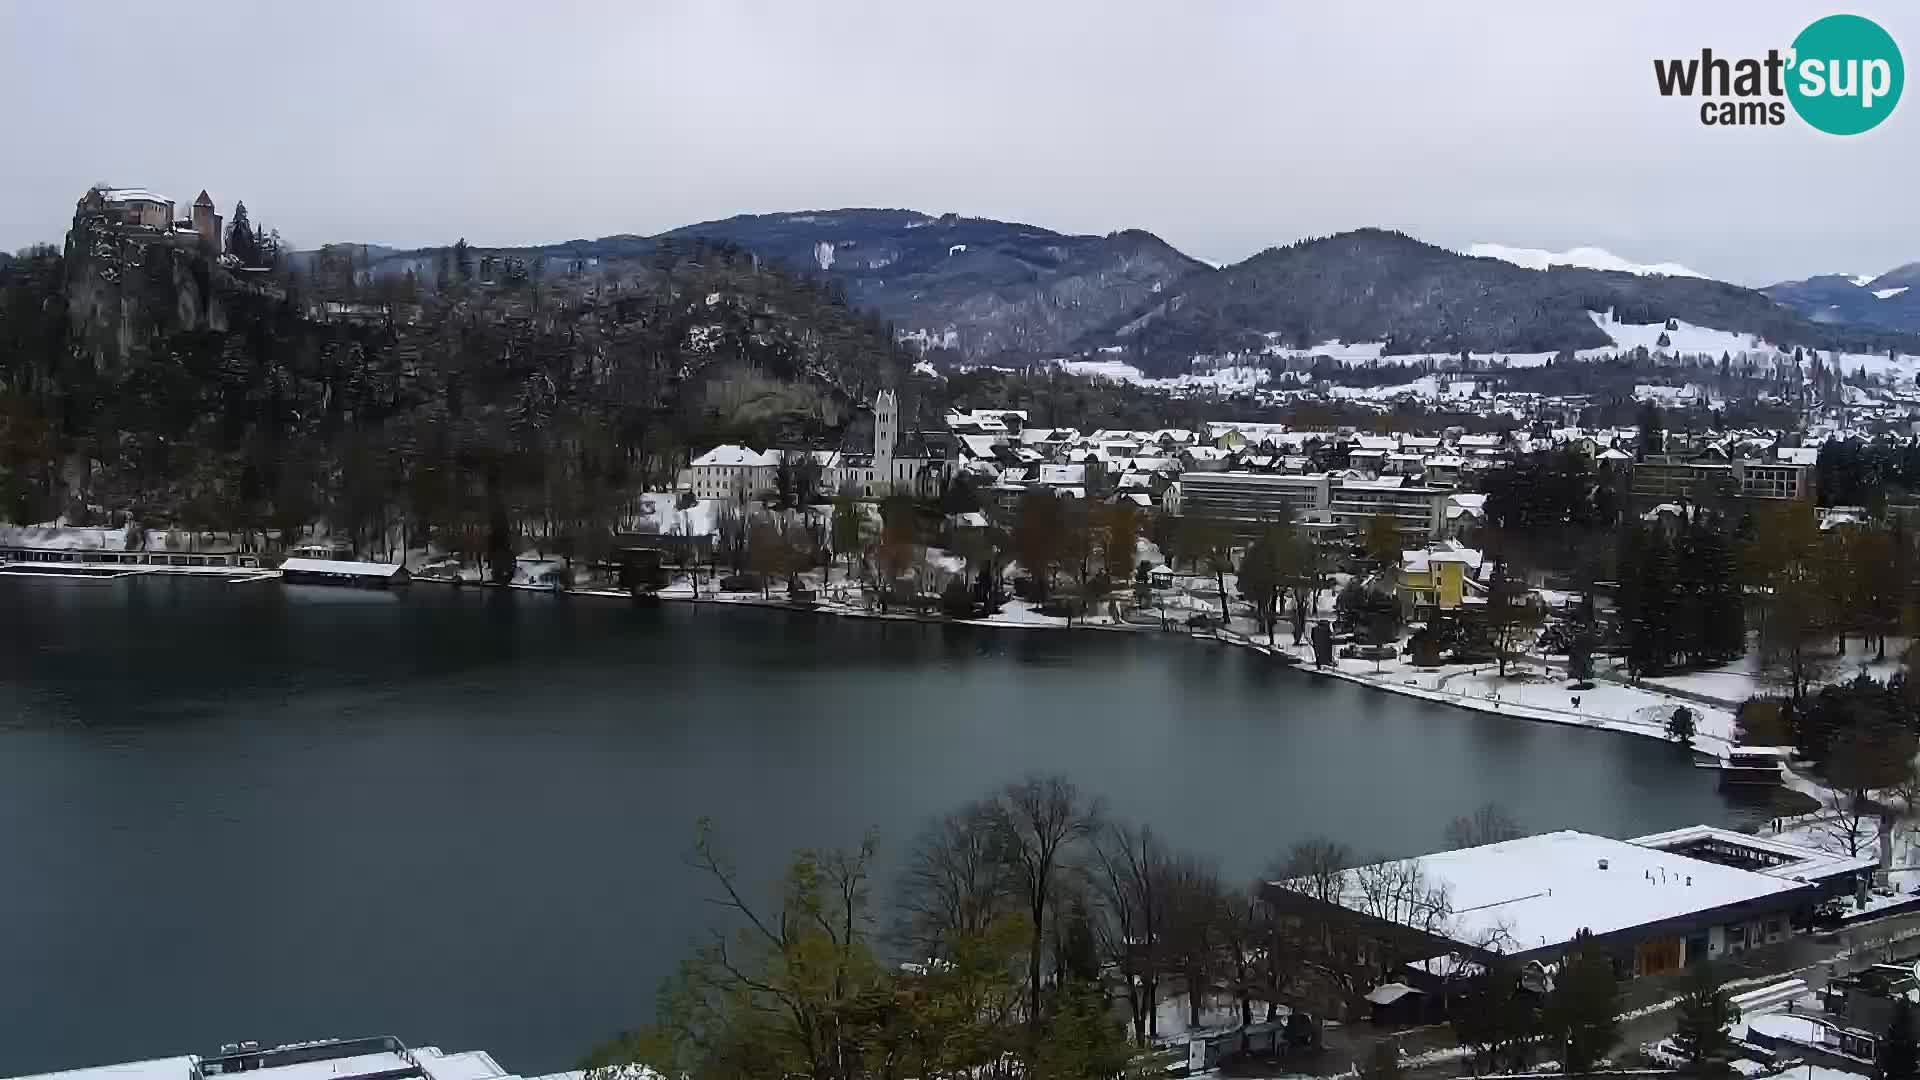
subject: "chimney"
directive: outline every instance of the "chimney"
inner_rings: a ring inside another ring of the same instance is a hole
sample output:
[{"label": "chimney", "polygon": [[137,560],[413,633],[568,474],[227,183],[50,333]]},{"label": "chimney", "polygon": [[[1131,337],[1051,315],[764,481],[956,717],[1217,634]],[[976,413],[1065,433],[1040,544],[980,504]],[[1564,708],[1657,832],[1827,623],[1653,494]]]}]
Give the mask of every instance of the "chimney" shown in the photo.
[{"label": "chimney", "polygon": [[1597,863],[1598,870],[1604,871],[1607,870],[1609,865],[1608,860],[1604,858],[1600,858]]}]

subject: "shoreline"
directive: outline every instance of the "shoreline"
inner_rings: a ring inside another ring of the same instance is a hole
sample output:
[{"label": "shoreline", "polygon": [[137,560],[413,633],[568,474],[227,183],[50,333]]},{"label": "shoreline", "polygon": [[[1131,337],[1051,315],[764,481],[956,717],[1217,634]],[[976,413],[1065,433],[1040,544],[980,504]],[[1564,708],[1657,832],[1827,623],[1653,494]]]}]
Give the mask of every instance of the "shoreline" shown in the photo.
[{"label": "shoreline", "polygon": [[[670,589],[655,592],[658,601],[692,606],[717,605],[845,618],[1023,631],[1092,631],[1177,636],[1206,640],[1273,658],[1284,654],[1295,661],[1283,666],[1426,702],[1489,715],[1586,728],[1672,743],[1663,725],[1613,715],[1504,700],[1414,684],[1405,677],[1411,670],[1436,679],[1436,684],[1458,676],[1482,674],[1486,665],[1463,665],[1453,670],[1429,668],[1374,672],[1344,670],[1337,659],[1333,667],[1316,667],[1300,651],[1303,646],[1265,644],[1228,629],[1202,631],[1120,622],[1086,622],[1067,624],[1052,617],[959,619],[924,612],[867,610],[829,599],[804,605],[773,597],[745,594],[700,596],[689,589]],[[414,577],[412,583],[464,588],[496,589],[633,602],[630,592],[591,588],[560,590],[545,586],[455,580],[436,577]],[[228,568],[142,567],[129,576],[167,576],[170,570],[183,576],[226,577],[231,584],[278,578],[277,572]],[[1726,737],[1702,730],[1691,739],[1692,752],[1720,758],[1735,743]],[[1664,689],[1633,687],[1633,692],[1677,704],[1700,705],[1694,695],[1666,693]],[[73,568],[110,567],[114,564],[74,563]],[[22,574],[14,576],[55,578],[52,574]],[[93,577],[102,581],[116,580],[123,575]]]},{"label": "shoreline", "polygon": [[[1305,646],[1267,645],[1227,630],[1200,632],[1124,623],[1064,623],[985,618],[963,619],[913,612],[863,610],[828,601],[802,606],[778,598],[747,595],[697,597],[688,592],[674,594],[663,590],[656,594],[661,601],[694,606],[713,604],[846,618],[962,626],[1004,630],[1090,631],[1170,635],[1211,641],[1227,647],[1245,649],[1266,657],[1293,656],[1296,662],[1281,665],[1309,675],[1329,677],[1379,691],[1477,713],[1598,730],[1674,744],[1662,725],[1602,714],[1498,700],[1392,681],[1392,673],[1359,672],[1316,666],[1295,651]],[[1733,740],[1701,730],[1691,739],[1690,752],[1718,758],[1735,744]],[[1698,707],[1690,695],[1667,694],[1663,689],[1635,687],[1636,692]],[[576,589],[565,594],[631,600],[630,594],[616,590]],[[1420,669],[1443,678],[1478,672],[1487,665],[1462,665],[1456,670]],[[507,586],[523,590],[562,593],[534,586]]]}]

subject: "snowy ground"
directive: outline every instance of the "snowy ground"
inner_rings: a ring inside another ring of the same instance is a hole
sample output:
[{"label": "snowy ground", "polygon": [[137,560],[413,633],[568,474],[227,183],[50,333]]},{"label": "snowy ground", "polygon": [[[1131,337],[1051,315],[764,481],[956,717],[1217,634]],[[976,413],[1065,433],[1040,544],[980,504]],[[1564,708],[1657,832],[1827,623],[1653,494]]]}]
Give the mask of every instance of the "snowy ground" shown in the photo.
[{"label": "snowy ground", "polygon": [[[1781,693],[1778,682],[1769,682],[1761,672],[1759,655],[1751,650],[1745,657],[1722,668],[1641,679],[1645,685],[1700,695],[1734,706],[1754,696]],[[1877,660],[1878,650],[1857,639],[1848,641],[1847,652],[1826,658],[1824,677],[1814,681],[1822,684],[1848,681],[1863,673],[1883,683],[1902,668],[1901,659],[1909,643],[1908,639],[1889,637],[1886,660]]]}]

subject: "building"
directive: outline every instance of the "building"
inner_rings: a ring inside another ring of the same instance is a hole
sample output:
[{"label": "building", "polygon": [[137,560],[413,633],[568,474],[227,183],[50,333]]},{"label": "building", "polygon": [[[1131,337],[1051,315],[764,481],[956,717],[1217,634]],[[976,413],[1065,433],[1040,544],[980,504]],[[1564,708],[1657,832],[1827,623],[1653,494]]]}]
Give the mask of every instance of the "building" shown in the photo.
[{"label": "building", "polygon": [[1184,472],[1177,486],[1180,515],[1244,524],[1268,523],[1288,514],[1297,523],[1326,523],[1329,519],[1331,479],[1324,475],[1281,475],[1238,472]]},{"label": "building", "polygon": [[[16,1077],[11,1080],[206,1080],[243,1072],[260,1080],[459,1080],[519,1080],[484,1051],[446,1053],[436,1047],[409,1048],[392,1036],[303,1042],[262,1049],[254,1043],[228,1044],[215,1054],[179,1056]],[[583,1080],[582,1071],[549,1074],[531,1080]]]},{"label": "building", "polygon": [[1735,496],[1762,499],[1795,499],[1811,497],[1812,466],[1792,461],[1689,459],[1668,455],[1650,456],[1632,465],[1631,488],[1633,495],[1656,500],[1686,499],[1696,501],[1705,498]]},{"label": "building", "polygon": [[77,205],[76,218],[91,217],[121,229],[158,234],[155,239],[187,240],[216,256],[223,250],[223,219],[208,193],[203,189],[190,208],[188,218],[175,218],[175,200],[144,188],[101,188],[90,189]]},{"label": "building", "polygon": [[1372,518],[1383,514],[1395,519],[1401,531],[1422,541],[1441,536],[1444,530],[1446,501],[1452,490],[1406,483],[1402,477],[1384,477],[1376,479],[1343,479],[1331,488],[1329,510],[1332,523],[1360,536]]},{"label": "building", "polygon": [[[939,494],[959,472],[962,454],[962,443],[950,430],[930,431],[903,430],[897,397],[891,389],[878,392],[872,405],[872,434],[870,447],[858,447],[848,454],[846,468],[822,478],[827,487],[836,491],[849,487],[864,497],[880,497],[898,492],[928,499]],[[1003,422],[1017,413],[1002,411],[992,415]]]},{"label": "building", "polygon": [[680,474],[679,485],[683,490],[689,490],[697,497],[743,502],[774,488],[781,455],[774,451],[758,451],[738,445],[722,444],[711,449],[692,460]]},{"label": "building", "polygon": [[[1375,954],[1409,959],[1398,969],[1378,974],[1429,994],[1446,975],[1495,961],[1551,963],[1562,955],[1577,933],[1588,930],[1624,974],[1654,975],[1779,941],[1808,921],[1818,902],[1857,890],[1872,873],[1874,862],[1701,826],[1626,841],[1565,830],[1351,870],[1338,894],[1325,901],[1274,882],[1262,894],[1284,914],[1333,920]],[[1401,882],[1391,890],[1374,887],[1385,881]]]},{"label": "building", "polygon": [[1410,614],[1423,611],[1456,611],[1464,605],[1482,561],[1482,553],[1456,544],[1441,547],[1404,551],[1398,573],[1398,592],[1404,609]]},{"label": "building", "polygon": [[169,229],[174,221],[174,200],[144,188],[125,188],[113,189],[101,188],[92,190],[89,195],[98,193],[102,207],[120,224],[137,227]]},{"label": "building", "polygon": [[320,559],[295,557],[284,560],[280,568],[283,581],[289,584],[313,584],[385,589],[407,585],[411,579],[409,572],[400,564],[363,562],[345,559]]},{"label": "building", "polygon": [[1741,461],[1733,463],[1740,493],[1743,497],[1769,499],[1797,499],[1811,497],[1812,465],[1787,461]]}]

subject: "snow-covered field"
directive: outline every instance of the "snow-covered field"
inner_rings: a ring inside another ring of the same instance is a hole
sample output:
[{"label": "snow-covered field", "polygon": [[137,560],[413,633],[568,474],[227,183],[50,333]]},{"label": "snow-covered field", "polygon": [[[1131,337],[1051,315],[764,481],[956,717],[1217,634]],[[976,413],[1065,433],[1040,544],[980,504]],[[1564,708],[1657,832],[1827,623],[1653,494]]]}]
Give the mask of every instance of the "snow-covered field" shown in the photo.
[{"label": "snow-covered field", "polygon": [[1521,248],[1489,243],[1475,243],[1464,253],[1471,257],[1495,259],[1530,269],[1544,271],[1550,266],[1566,266],[1607,271],[1624,272],[1642,276],[1651,275],[1677,276],[1703,278],[1707,276],[1678,263],[1669,262],[1649,264],[1635,263],[1599,247],[1584,246],[1558,252],[1534,248]]},{"label": "snow-covered field", "polygon": [[1149,377],[1137,367],[1119,360],[1059,360],[1060,368],[1069,374],[1160,389],[1207,389],[1222,393],[1249,391],[1268,382],[1270,374],[1265,368],[1254,366],[1226,366],[1212,371],[1185,374],[1168,378]]}]

